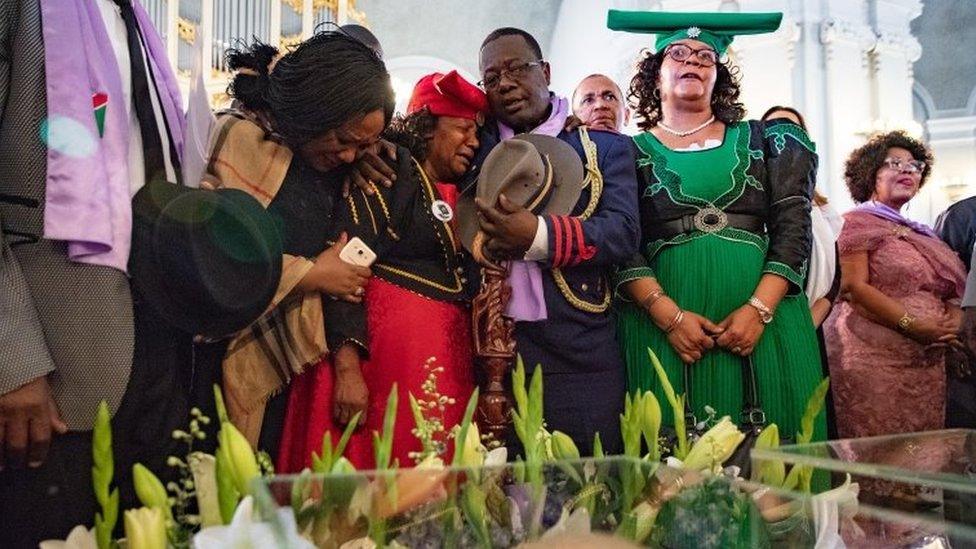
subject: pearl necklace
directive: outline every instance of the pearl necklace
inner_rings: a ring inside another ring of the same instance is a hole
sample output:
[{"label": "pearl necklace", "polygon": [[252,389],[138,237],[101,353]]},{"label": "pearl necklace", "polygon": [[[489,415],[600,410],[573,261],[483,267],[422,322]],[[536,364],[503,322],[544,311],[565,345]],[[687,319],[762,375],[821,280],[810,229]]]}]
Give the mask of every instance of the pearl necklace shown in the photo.
[{"label": "pearl necklace", "polygon": [[679,137],[685,137],[697,133],[708,126],[715,121],[716,117],[713,114],[709,119],[702,124],[689,130],[681,131],[676,130],[659,121],[657,125],[665,131]]}]

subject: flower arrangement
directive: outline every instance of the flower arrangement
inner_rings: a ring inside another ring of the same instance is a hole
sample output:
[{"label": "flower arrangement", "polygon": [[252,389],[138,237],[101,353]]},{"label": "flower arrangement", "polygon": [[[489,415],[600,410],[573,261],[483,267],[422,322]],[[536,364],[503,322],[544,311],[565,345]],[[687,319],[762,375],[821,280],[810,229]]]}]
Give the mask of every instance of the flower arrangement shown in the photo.
[{"label": "flower arrangement", "polygon": [[[348,468],[318,477],[307,472],[295,477],[275,477],[265,480],[267,514],[289,508],[297,519],[298,531],[318,547],[510,547],[535,541],[542,543],[567,535],[576,538],[602,532],[636,544],[718,547],[763,545],[770,541],[769,522],[736,470],[722,467],[745,438],[729,417],[711,418],[697,426],[702,433],[689,435],[684,424],[684,395],[676,395],[655,355],[650,354],[677,422],[673,441],[662,436],[660,403],[652,392],[626,396],[620,420],[625,455],[604,457],[599,433],[594,436],[594,458],[583,458],[570,436],[547,428],[543,416],[544,387],[539,366],[529,376],[520,359],[512,373],[513,428],[522,449],[513,462],[507,462],[507,448],[488,449],[472,420],[478,393],[470,398],[461,424],[451,430],[455,441],[453,457],[447,465],[441,447],[431,443],[434,424],[421,413],[437,400],[411,398],[417,435],[424,445],[415,469],[382,468],[376,471],[355,472]],[[801,436],[812,436],[813,420],[820,411],[827,382],[812,396]],[[764,432],[764,444],[778,436],[774,424]],[[756,474],[767,478],[768,463]],[[384,437],[376,436],[377,447],[383,450]],[[325,528],[321,524],[343,524],[343,528]]]},{"label": "flower arrangement", "polygon": [[[624,455],[604,457],[599,432],[594,435],[594,457],[584,459],[568,434],[548,430],[543,415],[542,367],[536,367],[529,377],[520,359],[512,374],[513,428],[522,448],[519,456],[508,462],[508,449],[483,439],[473,419],[479,392],[470,395],[461,424],[448,428],[443,423],[444,399],[435,388],[438,369],[433,359],[424,364],[430,375],[419,398],[408,394],[422,451],[413,456],[415,467],[405,468],[391,458],[398,394],[396,386],[389,394],[381,432],[373,432],[376,471],[358,472],[342,454],[360,418],[355,416],[334,444],[331,432],[324,435],[320,451],[312,455],[312,467],[295,476],[275,477],[267,458],[254,453],[244,436],[228,421],[219,390],[215,392],[220,427],[214,456],[193,449],[209,419],[195,409],[188,430],[173,433],[187,444],[187,456],[168,461],[180,472],[180,479],[166,486],[150,471],[138,463],[132,470],[136,493],[143,507],[123,513],[127,547],[134,549],[245,547],[321,547],[349,549],[375,547],[507,547],[604,534],[639,545],[720,547],[767,545],[780,515],[766,512],[784,502],[754,497],[755,488],[724,465],[745,437],[728,416],[707,419],[690,432],[684,424],[684,395],[676,394],[655,355],[650,355],[676,422],[673,440],[662,435],[661,404],[652,392],[626,396],[620,420]],[[71,532],[80,547],[113,548],[112,532],[118,519],[118,490],[112,488],[113,468],[108,408],[101,406],[95,428],[93,486],[100,508],[93,531]],[[810,490],[812,471],[769,461],[754,466],[751,479],[777,488]],[[797,441],[809,441],[826,392],[826,379],[810,399]],[[770,448],[779,443],[777,426],[769,425],[755,443]]]}]

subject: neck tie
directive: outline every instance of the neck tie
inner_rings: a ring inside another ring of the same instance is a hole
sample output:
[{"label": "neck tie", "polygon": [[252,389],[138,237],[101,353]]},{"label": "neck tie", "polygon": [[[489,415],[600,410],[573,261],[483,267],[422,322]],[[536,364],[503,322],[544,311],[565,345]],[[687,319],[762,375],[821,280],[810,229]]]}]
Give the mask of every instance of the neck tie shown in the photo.
[{"label": "neck tie", "polygon": [[[166,180],[166,171],[163,150],[159,130],[153,108],[151,96],[151,83],[144,60],[139,29],[134,11],[130,0],[113,0],[121,8],[121,15],[126,27],[132,86],[132,98],[139,124],[144,154],[144,161],[147,184],[155,180]],[[175,168],[176,156],[170,155]]]}]

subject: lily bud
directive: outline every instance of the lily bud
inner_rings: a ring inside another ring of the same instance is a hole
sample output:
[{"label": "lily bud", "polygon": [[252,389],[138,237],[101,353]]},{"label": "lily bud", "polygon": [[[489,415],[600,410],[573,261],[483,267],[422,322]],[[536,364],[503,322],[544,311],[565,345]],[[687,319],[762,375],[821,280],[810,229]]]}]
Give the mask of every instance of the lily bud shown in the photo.
[{"label": "lily bud", "polygon": [[468,427],[463,444],[463,452],[460,465],[466,467],[481,467],[484,463],[484,459],[486,452],[480,440],[480,433],[476,423],[471,422]]},{"label": "lily bud", "polygon": [[171,519],[172,517],[168,496],[166,490],[160,480],[147,468],[140,463],[136,463],[133,467],[133,482],[136,494],[139,500],[144,506],[162,511],[166,519]]},{"label": "lily bud", "polygon": [[341,475],[346,474],[354,474],[356,470],[355,466],[346,458],[344,456],[340,456],[335,462],[330,472],[332,474],[337,474]]},{"label": "lily bud", "polygon": [[163,512],[155,508],[142,507],[137,509],[127,510],[124,514],[124,523],[127,545],[131,549],[166,549],[167,543],[167,534]]},{"label": "lily bud", "polygon": [[552,433],[552,447],[554,455],[557,459],[575,460],[580,458],[580,454],[578,449],[573,440],[566,434],[557,430]]},{"label": "lily bud", "polygon": [[221,446],[226,446],[226,455],[229,459],[230,470],[234,484],[239,493],[243,495],[251,495],[250,483],[255,478],[261,476],[255,455],[248,441],[232,423],[228,422],[222,425],[219,437]]},{"label": "lily bud", "polygon": [[[777,460],[755,460],[753,469],[752,480],[768,485],[779,487],[783,485],[786,475],[784,462]],[[774,449],[779,447],[779,439],[778,426],[775,424],[770,424],[760,432],[756,439],[754,448]]]},{"label": "lily bud", "polygon": [[649,450],[650,455],[655,462],[659,458],[658,447],[658,440],[662,419],[662,413],[660,405],[653,392],[648,391],[643,394],[641,414],[641,426],[644,438]]},{"label": "lily bud", "polygon": [[745,437],[745,436],[731,420],[728,416],[725,416],[693,445],[683,463],[686,468],[694,470],[706,470],[711,469],[728,459]]}]

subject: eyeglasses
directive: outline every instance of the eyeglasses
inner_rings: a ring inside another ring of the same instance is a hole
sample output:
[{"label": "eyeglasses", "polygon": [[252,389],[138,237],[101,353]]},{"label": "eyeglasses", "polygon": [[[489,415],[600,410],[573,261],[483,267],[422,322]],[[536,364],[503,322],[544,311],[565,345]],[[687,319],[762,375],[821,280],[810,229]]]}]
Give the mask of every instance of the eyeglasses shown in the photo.
[{"label": "eyeglasses", "polygon": [[719,60],[717,52],[711,48],[694,49],[683,44],[673,44],[665,50],[665,54],[677,62],[686,62],[693,54],[699,62],[706,67],[714,66]]},{"label": "eyeglasses", "polygon": [[503,77],[507,77],[512,80],[519,80],[525,76],[531,68],[540,66],[544,63],[543,59],[530,62],[513,64],[497,73],[492,72],[488,72],[483,75],[483,79],[476,84],[484,90],[491,90],[497,87]]},{"label": "eyeglasses", "polygon": [[921,161],[915,160],[905,162],[899,159],[891,158],[887,158],[883,163],[888,168],[898,172],[916,173],[921,174],[924,170],[926,166],[926,163]]}]

